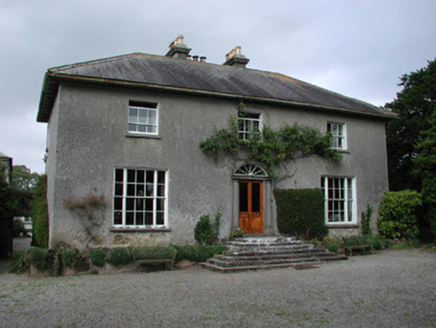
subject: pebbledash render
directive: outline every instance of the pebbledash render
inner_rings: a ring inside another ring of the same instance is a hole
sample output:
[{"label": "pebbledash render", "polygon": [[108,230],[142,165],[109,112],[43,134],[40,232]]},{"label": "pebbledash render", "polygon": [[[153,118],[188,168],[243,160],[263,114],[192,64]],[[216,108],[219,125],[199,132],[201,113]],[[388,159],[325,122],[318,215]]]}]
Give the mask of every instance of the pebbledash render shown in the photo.
[{"label": "pebbledash render", "polygon": [[[165,56],[136,53],[48,69],[44,79],[37,120],[48,124],[46,163],[50,245],[66,244],[73,247],[100,246],[182,244],[194,242],[194,228],[201,216],[221,213],[220,238],[226,238],[240,226],[240,217],[256,220],[257,229],[245,232],[268,236],[278,235],[273,188],[321,188],[325,195],[325,220],[330,236],[360,234],[360,217],[370,204],[377,213],[379,203],[388,187],[385,124],[392,114],[374,106],[281,74],[246,68],[248,60],[238,47],[229,52],[223,65],[207,63],[205,57],[189,56],[190,50],[180,35],[170,46]],[[229,128],[231,116],[237,118],[240,138],[245,138],[267,126],[277,129],[286,124],[312,127],[332,134],[331,145],[343,154],[339,165],[315,155],[286,163],[291,176],[279,182],[271,178],[261,164],[220,157],[216,163],[199,148],[199,143],[221,128]],[[89,236],[83,218],[66,205],[73,200],[85,200],[92,194],[103,201],[95,214],[100,221],[93,227],[94,239]]]}]

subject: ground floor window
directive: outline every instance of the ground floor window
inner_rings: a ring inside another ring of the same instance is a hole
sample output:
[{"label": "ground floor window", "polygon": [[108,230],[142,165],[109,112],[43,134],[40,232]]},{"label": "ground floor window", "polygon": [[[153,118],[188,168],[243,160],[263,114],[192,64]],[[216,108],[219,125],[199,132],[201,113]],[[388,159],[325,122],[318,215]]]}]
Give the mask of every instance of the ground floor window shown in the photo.
[{"label": "ground floor window", "polygon": [[162,227],[167,226],[167,171],[138,169],[116,168],[115,172],[113,222],[115,226],[140,227]]},{"label": "ground floor window", "polygon": [[356,223],[356,215],[355,178],[328,177],[321,177],[321,185],[324,195],[324,200],[325,220],[326,224],[345,224]]}]

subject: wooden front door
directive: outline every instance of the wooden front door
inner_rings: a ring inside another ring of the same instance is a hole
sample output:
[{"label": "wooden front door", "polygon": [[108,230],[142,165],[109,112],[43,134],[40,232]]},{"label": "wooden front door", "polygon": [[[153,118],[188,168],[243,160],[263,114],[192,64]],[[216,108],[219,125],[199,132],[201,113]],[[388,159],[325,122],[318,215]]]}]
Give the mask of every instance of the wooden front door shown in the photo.
[{"label": "wooden front door", "polygon": [[263,234],[263,181],[239,181],[239,227],[247,234]]}]

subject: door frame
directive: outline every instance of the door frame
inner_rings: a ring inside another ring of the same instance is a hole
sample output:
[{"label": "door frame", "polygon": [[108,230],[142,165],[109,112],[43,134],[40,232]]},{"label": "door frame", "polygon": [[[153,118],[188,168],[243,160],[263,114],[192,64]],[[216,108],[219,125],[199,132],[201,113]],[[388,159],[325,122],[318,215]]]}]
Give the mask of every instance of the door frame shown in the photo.
[{"label": "door frame", "polygon": [[[238,180],[238,192],[239,198],[241,195],[241,184],[246,184],[248,188],[246,189],[247,197],[247,211],[241,211],[241,203],[239,202],[238,212],[239,218],[238,222],[239,228],[247,234],[263,234],[264,226],[264,208],[263,195],[264,197],[263,188],[264,183],[263,180]],[[258,211],[253,211],[254,204],[253,200],[255,197],[253,193],[254,190],[253,185],[259,185],[258,195],[259,199],[258,206]],[[246,226],[247,230],[249,227],[251,230],[255,229],[258,231],[251,231],[245,232],[243,226],[243,220],[246,220],[250,222]],[[257,221],[257,224],[253,228],[253,224]],[[262,221],[261,228],[260,227],[259,221]]]},{"label": "door frame", "polygon": [[263,181],[263,196],[262,194],[263,202],[263,235],[275,235],[274,231],[275,231],[274,227],[272,209],[272,183],[271,179],[267,177],[263,178],[251,178],[247,176],[238,176],[232,175],[232,219],[231,232],[239,230],[239,181]]}]

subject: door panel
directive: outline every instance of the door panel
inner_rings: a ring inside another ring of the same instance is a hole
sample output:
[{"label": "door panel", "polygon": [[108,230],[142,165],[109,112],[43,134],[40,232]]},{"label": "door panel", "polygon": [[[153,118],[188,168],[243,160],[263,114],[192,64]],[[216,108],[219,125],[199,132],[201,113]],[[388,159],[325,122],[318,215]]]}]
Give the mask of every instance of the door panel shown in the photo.
[{"label": "door panel", "polygon": [[239,181],[239,225],[243,232],[249,234],[259,234],[263,233],[263,181]]}]

